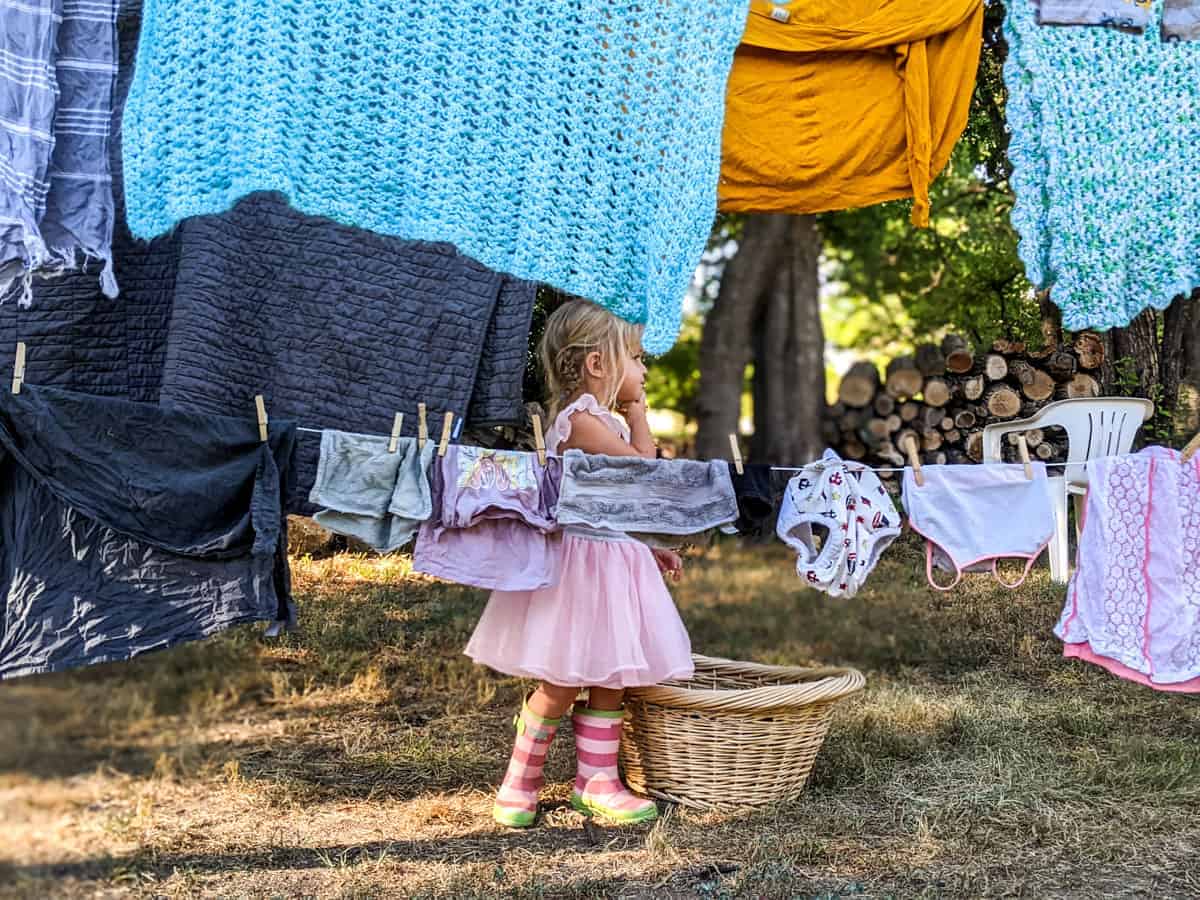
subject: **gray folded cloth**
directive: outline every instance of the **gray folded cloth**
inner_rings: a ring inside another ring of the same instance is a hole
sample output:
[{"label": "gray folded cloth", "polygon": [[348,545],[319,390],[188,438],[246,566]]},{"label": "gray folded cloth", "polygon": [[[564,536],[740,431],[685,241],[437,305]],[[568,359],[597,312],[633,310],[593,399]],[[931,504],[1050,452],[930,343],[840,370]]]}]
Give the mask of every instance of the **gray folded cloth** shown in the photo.
[{"label": "gray folded cloth", "polygon": [[1200,40],[1200,0],[1165,0],[1164,5],[1161,32],[1163,40],[1168,42]]},{"label": "gray folded cloth", "polygon": [[399,438],[396,453],[389,452],[389,438],[328,430],[322,432],[316,478],[309,497],[310,502],[321,508],[313,517],[319,524],[334,532],[358,539],[380,552],[391,552],[400,549],[414,537],[420,525],[433,512],[428,471],[437,445],[431,439],[419,450],[415,438]]},{"label": "gray folded cloth", "polygon": [[735,521],[738,516],[737,501],[726,463],[720,460],[706,461],[651,459],[585,454],[578,450],[568,450],[564,456],[562,481],[558,502],[558,521],[561,526],[578,525],[626,533],[635,532],[656,535],[691,535]]},{"label": "gray folded cloth", "polygon": [[1100,25],[1142,30],[1150,23],[1151,0],[1041,0],[1038,19],[1040,24],[1069,25]]}]

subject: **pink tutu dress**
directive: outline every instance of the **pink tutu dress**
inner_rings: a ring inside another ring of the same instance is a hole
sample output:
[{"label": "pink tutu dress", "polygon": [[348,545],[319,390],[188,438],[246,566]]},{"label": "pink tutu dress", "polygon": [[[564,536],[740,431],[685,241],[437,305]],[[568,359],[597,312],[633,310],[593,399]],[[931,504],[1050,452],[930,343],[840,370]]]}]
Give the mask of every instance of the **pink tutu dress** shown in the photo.
[{"label": "pink tutu dress", "polygon": [[[563,531],[561,577],[556,585],[532,591],[494,591],[464,652],[474,660],[504,674],[541,680],[565,687],[595,686],[616,689],[654,684],[664,680],[690,677],[693,671],[689,637],[649,547],[621,533],[570,526]],[[573,415],[596,415],[628,444],[631,435],[624,423],[587,393],[560,413],[546,435],[547,451],[555,454],[571,432]]]}]

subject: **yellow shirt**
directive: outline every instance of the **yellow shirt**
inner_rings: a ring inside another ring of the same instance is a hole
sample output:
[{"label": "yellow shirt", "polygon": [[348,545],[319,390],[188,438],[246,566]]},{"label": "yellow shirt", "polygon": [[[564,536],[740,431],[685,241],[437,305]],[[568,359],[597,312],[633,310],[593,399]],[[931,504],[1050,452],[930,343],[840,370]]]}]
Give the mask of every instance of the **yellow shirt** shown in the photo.
[{"label": "yellow shirt", "polygon": [[909,196],[916,198],[911,220],[920,227],[929,225],[929,183],[945,165],[966,124],[982,42],[983,0],[792,0],[782,3],[754,0],[728,83],[719,196],[721,210],[808,213],[862,206]]}]

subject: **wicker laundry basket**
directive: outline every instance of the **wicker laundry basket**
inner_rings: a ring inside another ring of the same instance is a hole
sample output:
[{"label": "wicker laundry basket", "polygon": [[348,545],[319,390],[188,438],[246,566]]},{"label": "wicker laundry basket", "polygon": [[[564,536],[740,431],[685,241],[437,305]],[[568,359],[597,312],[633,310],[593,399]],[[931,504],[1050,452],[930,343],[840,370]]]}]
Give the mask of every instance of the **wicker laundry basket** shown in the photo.
[{"label": "wicker laundry basket", "polygon": [[689,680],[627,690],[621,760],[627,782],[633,791],[693,808],[752,807],[794,798],[801,793],[827,732],[835,703],[865,687],[865,677],[854,669],[779,667],[694,655],[695,675]]}]

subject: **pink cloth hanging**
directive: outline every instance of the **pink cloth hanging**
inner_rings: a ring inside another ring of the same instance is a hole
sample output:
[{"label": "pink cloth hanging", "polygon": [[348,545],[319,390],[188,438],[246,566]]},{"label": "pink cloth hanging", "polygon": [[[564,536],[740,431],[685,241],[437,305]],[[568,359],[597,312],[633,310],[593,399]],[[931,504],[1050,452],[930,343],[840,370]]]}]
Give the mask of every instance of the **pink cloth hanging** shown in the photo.
[{"label": "pink cloth hanging", "polygon": [[1153,446],[1132,456],[1101,458],[1088,463],[1089,488],[1075,574],[1069,584],[1067,602],[1054,633],[1064,641],[1064,655],[1098,664],[1118,676],[1164,691],[1200,693],[1200,457],[1184,463],[1177,452]]}]

